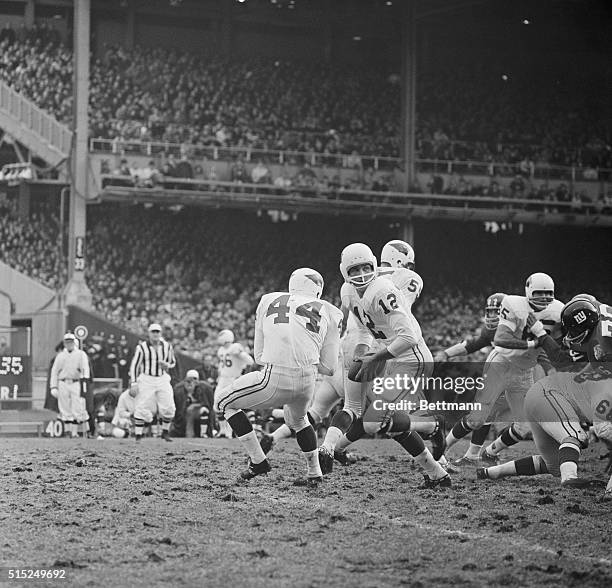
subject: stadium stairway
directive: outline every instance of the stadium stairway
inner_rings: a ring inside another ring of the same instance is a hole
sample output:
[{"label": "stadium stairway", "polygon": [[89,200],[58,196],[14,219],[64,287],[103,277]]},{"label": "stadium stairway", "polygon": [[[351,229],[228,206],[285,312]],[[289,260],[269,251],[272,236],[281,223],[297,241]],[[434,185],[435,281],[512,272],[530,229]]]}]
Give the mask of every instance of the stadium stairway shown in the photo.
[{"label": "stadium stairway", "polygon": [[17,140],[51,166],[57,166],[69,156],[72,140],[72,131],[65,125],[59,122],[55,118],[39,108],[32,102],[0,80],[0,128]]}]

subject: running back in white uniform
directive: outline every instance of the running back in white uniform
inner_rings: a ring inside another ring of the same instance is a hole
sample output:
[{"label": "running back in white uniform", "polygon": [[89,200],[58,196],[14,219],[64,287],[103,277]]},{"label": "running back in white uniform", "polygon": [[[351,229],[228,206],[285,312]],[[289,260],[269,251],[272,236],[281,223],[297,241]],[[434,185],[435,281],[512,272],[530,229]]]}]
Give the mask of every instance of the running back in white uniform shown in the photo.
[{"label": "running back in white uniform", "polygon": [[242,374],[244,368],[252,364],[253,360],[241,344],[236,342],[226,346],[221,346],[218,350],[217,354],[218,362],[218,387],[223,387],[229,384]]}]

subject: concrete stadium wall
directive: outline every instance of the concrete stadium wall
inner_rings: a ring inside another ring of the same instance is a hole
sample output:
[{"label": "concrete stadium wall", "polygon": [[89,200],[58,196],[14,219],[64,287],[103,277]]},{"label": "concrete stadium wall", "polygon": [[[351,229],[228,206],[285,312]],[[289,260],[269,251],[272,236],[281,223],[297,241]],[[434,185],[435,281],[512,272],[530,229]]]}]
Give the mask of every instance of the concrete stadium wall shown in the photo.
[{"label": "concrete stadium wall", "polygon": [[32,315],[39,310],[51,302],[55,295],[54,291],[42,285],[36,281],[12,268],[5,263],[0,261],[0,287],[12,300],[14,304],[13,313],[19,315]]}]

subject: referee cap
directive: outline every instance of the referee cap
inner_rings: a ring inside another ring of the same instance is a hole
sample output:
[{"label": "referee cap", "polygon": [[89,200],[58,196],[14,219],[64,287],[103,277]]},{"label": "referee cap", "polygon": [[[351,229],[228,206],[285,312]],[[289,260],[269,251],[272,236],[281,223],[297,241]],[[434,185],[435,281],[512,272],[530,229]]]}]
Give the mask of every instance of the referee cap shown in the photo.
[{"label": "referee cap", "polygon": [[66,341],[69,340],[76,341],[76,338],[74,334],[69,332],[67,332],[64,336],[63,338],[65,342]]},{"label": "referee cap", "polygon": [[161,325],[157,323],[151,323],[153,324],[149,325],[148,330],[150,332],[154,332],[156,331],[161,332],[162,330]]},{"label": "referee cap", "polygon": [[191,369],[189,370],[188,370],[185,377],[187,378],[185,379],[192,379],[199,380],[199,375],[196,369]]}]

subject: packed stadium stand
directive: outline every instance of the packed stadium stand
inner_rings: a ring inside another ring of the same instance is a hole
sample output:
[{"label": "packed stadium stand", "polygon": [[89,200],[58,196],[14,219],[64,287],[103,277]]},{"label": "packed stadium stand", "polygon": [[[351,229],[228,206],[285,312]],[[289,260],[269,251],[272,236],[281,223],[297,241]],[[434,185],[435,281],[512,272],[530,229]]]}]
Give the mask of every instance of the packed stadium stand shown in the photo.
[{"label": "packed stadium stand", "polygon": [[[360,155],[399,156],[400,133],[400,78],[391,70],[267,59],[260,57],[230,59],[216,55],[202,55],[174,50],[109,46],[91,63],[90,132],[92,138],[173,142],[204,145],[248,147],[331,154],[353,154],[356,166]],[[529,74],[516,81],[489,74],[502,68],[492,60],[474,63],[468,58],[462,63],[431,68],[418,75],[417,154],[424,159],[516,163],[524,162],[527,171],[530,166],[551,164],[582,167],[588,179],[601,168],[612,168],[612,157],[602,124],[606,115],[605,92],[582,93],[585,82],[592,87],[594,79],[588,66],[569,73],[566,65],[533,64]],[[72,53],[44,28],[0,43],[0,77],[64,123],[72,122]]]}]

